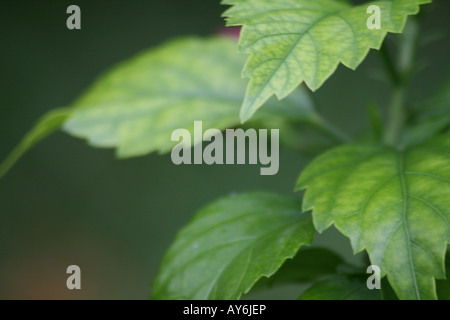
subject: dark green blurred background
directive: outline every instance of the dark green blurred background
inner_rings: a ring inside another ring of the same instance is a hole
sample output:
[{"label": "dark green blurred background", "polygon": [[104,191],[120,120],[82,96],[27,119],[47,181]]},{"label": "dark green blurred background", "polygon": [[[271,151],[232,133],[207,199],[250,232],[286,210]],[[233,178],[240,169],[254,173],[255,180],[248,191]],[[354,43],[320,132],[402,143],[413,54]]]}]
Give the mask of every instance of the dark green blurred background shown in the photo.
[{"label": "dark green blurred background", "polygon": [[[285,149],[281,151],[280,170],[277,176],[259,176],[259,166],[174,166],[168,156],[153,155],[124,161],[115,160],[113,151],[90,148],[82,141],[59,132],[29,152],[0,183],[0,299],[147,299],[161,258],[179,228],[185,224],[197,209],[219,196],[233,192],[260,189],[291,193],[298,174],[310,158]],[[222,13],[225,7],[219,5],[219,0],[147,0],[23,1],[1,0],[0,7],[0,154],[1,161],[40,116],[50,109],[70,104],[102,71],[148,47],[155,46],[170,38],[193,34],[206,35],[215,33],[223,27]],[[366,110],[367,102],[375,102],[385,109],[389,91],[387,85],[375,80],[371,76],[382,71],[377,53],[372,52],[356,73],[343,67],[314,95],[326,117],[348,132],[357,134],[367,127]],[[436,0],[426,17],[424,35],[441,35],[439,39],[420,49],[420,63],[425,67],[416,78],[411,96],[413,102],[425,98],[448,75],[450,50],[448,37],[450,0]],[[348,260],[359,262],[361,257],[353,257],[347,240],[332,230],[316,238],[315,245],[327,245],[340,251]],[[82,290],[69,291],[66,287],[66,267],[72,264],[80,265],[82,273]],[[66,8],[71,4],[79,4],[82,14],[82,30],[69,31],[66,27]],[[254,298],[296,298],[301,288],[290,286],[268,293],[258,293]]]}]

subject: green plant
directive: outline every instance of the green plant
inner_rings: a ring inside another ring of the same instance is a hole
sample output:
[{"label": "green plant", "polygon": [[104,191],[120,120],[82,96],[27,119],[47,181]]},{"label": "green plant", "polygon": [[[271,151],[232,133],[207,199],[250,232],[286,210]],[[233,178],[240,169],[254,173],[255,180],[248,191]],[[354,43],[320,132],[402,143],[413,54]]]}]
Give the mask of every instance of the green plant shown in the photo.
[{"label": "green plant", "polygon": [[[296,197],[257,192],[229,196],[204,207],[179,234],[164,259],[151,296],[158,299],[237,299],[251,289],[286,282],[315,282],[300,299],[450,299],[449,283],[444,280],[450,263],[445,263],[447,246],[450,236],[450,138],[448,134],[450,122],[450,80],[422,106],[413,107],[408,99],[408,88],[416,69],[415,54],[420,34],[420,6],[432,1],[422,0],[375,1],[361,5],[353,5],[344,0],[224,0],[222,4],[231,5],[225,14],[229,26],[242,26],[239,44],[229,38],[216,36],[204,39],[193,37],[175,40],[144,53],[118,66],[100,78],[89,91],[68,108],[57,109],[44,116],[0,166],[0,176],[4,175],[23,153],[39,141],[60,128],[69,134],[88,140],[91,146],[116,148],[118,157],[123,158],[145,155],[152,152],[167,153],[175,146],[169,137],[176,128],[186,128],[192,132],[194,120],[202,120],[205,128],[224,129],[241,125],[280,128],[282,142],[304,151],[311,146],[299,144],[297,136],[306,125],[330,138],[326,145],[312,145],[313,151],[328,149],[309,164],[299,177],[295,190],[306,190],[302,201]],[[392,92],[388,121],[384,124],[375,105],[369,109],[372,127],[364,137],[350,137],[324,119],[315,108],[308,89],[315,91],[332,75],[340,63],[355,70],[371,49],[377,49],[385,64]],[[371,263],[380,267],[384,279],[381,290],[368,290],[366,270],[348,265],[335,253],[322,249],[300,247],[311,244],[315,231],[322,232],[332,225],[350,239],[354,252],[366,251]],[[368,5],[380,7],[381,29],[370,29],[366,26]],[[393,40],[398,45],[397,60],[391,59],[389,44],[382,44],[388,32],[402,34]],[[243,77],[250,79],[245,92],[246,80],[239,76],[244,64]]]}]

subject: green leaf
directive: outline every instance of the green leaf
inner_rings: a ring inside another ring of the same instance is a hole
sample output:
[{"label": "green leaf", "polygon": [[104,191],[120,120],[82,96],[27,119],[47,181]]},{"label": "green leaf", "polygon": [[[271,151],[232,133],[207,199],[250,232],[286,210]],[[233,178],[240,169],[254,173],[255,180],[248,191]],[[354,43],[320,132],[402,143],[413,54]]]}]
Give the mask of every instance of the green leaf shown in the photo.
[{"label": "green leaf", "polygon": [[[178,142],[172,142],[170,138],[173,131],[178,128],[188,129],[193,134],[194,120],[203,120],[203,132],[210,128],[223,129],[239,125],[238,111],[244,94],[245,81],[240,78],[240,70],[244,62],[243,57],[236,54],[236,43],[231,39],[220,37],[207,39],[191,38],[172,41],[156,49],[152,49],[130,60],[114,69],[100,79],[87,94],[74,104],[74,113],[64,126],[66,131],[76,136],[88,139],[91,145],[99,147],[116,147],[119,158],[143,155],[154,151],[167,152]],[[307,111],[300,106],[291,109],[292,102],[287,108],[281,108],[291,116],[297,111],[300,115],[310,112],[310,107]]]},{"label": "green leaf", "polygon": [[325,248],[306,248],[300,250],[298,254],[292,259],[286,261],[283,265],[274,275],[269,278],[262,278],[257,284],[258,288],[270,287],[286,283],[299,282],[305,282],[314,281],[325,276],[336,274],[339,266],[344,263],[344,260],[337,254]]},{"label": "green leaf", "polygon": [[291,197],[259,192],[226,197],[209,205],[198,213],[194,218],[178,235],[164,258],[158,275],[154,284],[152,298],[157,299],[237,299],[246,292],[263,276],[269,277],[278,270],[284,261],[295,256],[300,246],[311,243],[315,231],[309,214],[303,214],[298,211],[301,201]]},{"label": "green leaf", "polygon": [[[222,4],[233,5],[225,14],[228,26],[243,25],[239,46],[240,52],[250,55],[243,72],[244,77],[251,78],[240,115],[242,121],[246,121],[275,93],[280,100],[288,95],[303,81],[313,90],[318,89],[335,71],[340,62],[351,69],[356,68],[364,59],[371,48],[379,49],[388,32],[402,32],[408,15],[417,14],[420,4],[432,2],[429,0],[409,0],[375,1],[358,6],[353,6],[343,1],[327,0],[224,0]],[[370,16],[367,12],[368,5],[378,5],[381,10],[381,29],[368,29],[366,22]]]},{"label": "green leaf", "polygon": [[178,128],[185,128],[192,132],[194,120],[203,120],[203,130],[214,128],[221,129],[234,126],[238,123],[236,106],[242,97],[242,88],[245,84],[237,78],[236,70],[243,65],[242,57],[235,54],[235,41],[224,38],[213,38],[205,40],[199,38],[176,39],[155,49],[151,49],[119,65],[101,77],[84,96],[75,102],[73,115],[64,126],[64,130],[75,136],[88,139],[90,145],[97,147],[116,147],[118,157],[129,157],[147,154],[156,151],[167,152],[178,142],[171,142],[171,133]]},{"label": "green leaf", "polygon": [[450,236],[449,220],[450,216],[450,135],[445,135],[424,144],[402,151],[387,147],[375,145],[349,145],[333,149],[314,160],[301,175],[297,183],[297,190],[306,189],[303,205],[303,211],[313,210],[313,221],[319,233],[333,224],[344,234],[350,238],[354,251],[359,252],[366,248],[373,264],[380,266],[382,273],[387,275],[390,283],[400,299],[436,299],[435,278],[441,279],[445,276],[444,267],[444,256]]},{"label": "green leaf", "polygon": [[380,294],[378,290],[368,290],[366,283],[367,278],[360,276],[337,276],[332,278],[320,281],[314,284],[299,297],[299,300],[380,300]]},{"label": "green leaf", "polygon": [[425,103],[418,109],[413,117],[412,123],[407,131],[405,140],[408,145],[419,143],[425,140],[435,134],[450,129],[450,78],[449,76],[443,86]]},{"label": "green leaf", "polygon": [[0,178],[5,175],[8,171],[14,164],[25,152],[31,148],[40,141],[59,129],[64,122],[70,115],[70,110],[66,108],[60,108],[52,111],[48,113],[39,120],[35,126],[22,140],[19,144],[1,164],[0,167]]},{"label": "green leaf", "polygon": [[[246,80],[241,78],[240,72],[246,58],[236,54],[236,43],[233,39],[222,37],[200,38],[190,37],[171,41],[155,49],[151,49],[115,67],[104,75],[79,99],[72,105],[63,129],[74,136],[87,139],[92,146],[117,148],[117,154],[120,158],[144,155],[156,151],[163,153],[170,151],[177,142],[170,141],[173,130],[180,128],[188,129],[193,136],[194,120],[203,120],[203,132],[210,128],[223,129],[239,125],[239,111],[245,92]],[[291,121],[315,121],[317,115],[309,98],[304,89],[300,88],[290,98],[281,103],[273,100],[255,117],[256,121],[283,119]],[[4,173],[18,157],[31,145],[25,142],[19,148],[21,152],[15,152],[2,167]],[[66,120],[62,118],[53,129],[57,129]],[[48,117],[53,118],[53,112]],[[35,131],[41,131],[41,126]]]}]

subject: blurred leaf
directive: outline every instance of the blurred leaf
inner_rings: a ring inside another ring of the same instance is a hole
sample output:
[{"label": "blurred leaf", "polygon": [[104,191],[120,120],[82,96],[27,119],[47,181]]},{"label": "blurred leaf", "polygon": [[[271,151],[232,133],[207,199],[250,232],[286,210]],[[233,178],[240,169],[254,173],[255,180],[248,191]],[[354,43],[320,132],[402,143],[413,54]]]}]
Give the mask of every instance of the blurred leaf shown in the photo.
[{"label": "blurred leaf", "polygon": [[444,255],[450,236],[449,220],[450,216],[450,134],[435,139],[425,144],[402,151],[387,147],[374,145],[349,145],[333,149],[314,160],[302,173],[297,184],[297,189],[307,189],[304,198],[303,211],[313,210],[314,224],[320,233],[333,224],[344,234],[350,238],[355,252],[367,250],[373,264],[378,265],[387,277],[400,299],[436,299],[435,278],[444,278]]},{"label": "blurred leaf", "polygon": [[237,299],[246,292],[263,276],[269,277],[277,271],[285,260],[294,257],[301,245],[311,243],[315,231],[309,214],[303,214],[298,211],[302,201],[291,197],[259,192],[226,197],[211,204],[199,212],[194,218],[178,235],[164,258],[158,275],[154,283],[152,299]]},{"label": "blurred leaf", "polygon": [[344,260],[337,254],[325,248],[306,248],[300,250],[298,254],[293,259],[287,260],[279,270],[270,278],[263,278],[257,283],[256,287],[260,288],[269,287],[282,284],[296,282],[307,282],[314,281],[324,276],[336,274],[339,265],[343,264]]},{"label": "blurred leaf", "polygon": [[274,117],[270,119],[264,119],[261,121],[256,121],[254,118],[250,121],[243,125],[244,129],[249,128],[253,128],[257,130],[260,128],[265,129],[279,129],[279,137],[282,144],[305,155],[317,155],[332,147],[336,146],[342,141],[336,141],[335,137],[331,137],[328,133],[323,130],[323,127],[317,125],[312,121],[286,121],[286,119]]},{"label": "blurred leaf", "polygon": [[367,287],[367,280],[370,274],[364,274],[366,267],[363,272],[360,268],[353,267],[354,270],[360,270],[356,273],[350,272],[352,273],[338,275],[318,282],[314,284],[299,297],[299,300],[399,300],[386,278],[381,279],[381,289],[377,289],[369,290]]},{"label": "blurred leaf", "polygon": [[381,290],[380,295],[382,298],[382,300],[399,300],[392,287],[386,277],[381,279]]},{"label": "blurred leaf", "polygon": [[5,175],[8,171],[14,164],[25,152],[31,148],[40,141],[59,129],[64,122],[69,116],[71,112],[68,108],[62,108],[60,109],[56,109],[48,113],[39,120],[33,129],[29,131],[19,144],[0,165],[0,178]]},{"label": "blurred leaf", "polygon": [[375,289],[371,290],[367,288],[366,282],[367,278],[363,276],[336,276],[329,279],[323,280],[314,284],[299,297],[299,300],[380,300],[380,291]]},{"label": "blurred leaf", "polygon": [[[236,54],[236,43],[229,38],[220,37],[207,39],[191,38],[172,41],[158,48],[146,52],[114,69],[98,81],[88,93],[75,103],[74,113],[64,126],[65,130],[76,136],[89,139],[89,144],[100,147],[116,147],[119,158],[143,155],[154,151],[167,152],[178,142],[172,142],[170,138],[173,131],[178,128],[188,129],[193,136],[194,120],[203,120],[203,132],[210,128],[225,129],[239,124],[238,112],[244,92],[245,82],[240,76],[240,70],[244,62],[243,57]],[[270,106],[260,115],[260,119],[266,117],[278,117],[284,114],[291,117],[306,116],[313,111],[311,106],[294,105],[290,100],[281,107],[278,114],[270,111]]]},{"label": "blurred leaf", "polygon": [[446,275],[447,279],[443,280],[440,280],[436,281],[437,291],[438,296],[440,300],[450,300],[450,256],[449,252],[447,252],[446,259]]},{"label": "blurred leaf", "polygon": [[167,152],[178,142],[171,142],[171,133],[178,128],[185,128],[193,132],[194,120],[203,120],[203,129],[216,128],[220,129],[237,125],[237,105],[242,96],[242,88],[245,84],[239,78],[237,71],[243,64],[242,57],[235,54],[235,44],[233,40],[222,37],[209,39],[191,38],[174,40],[155,49],[151,49],[119,65],[100,78],[85,95],[74,104],[74,114],[63,127],[67,132],[81,138],[87,138],[90,144],[97,147],[116,147],[118,157],[127,157],[143,155],[154,151]]},{"label": "blurred leaf", "polygon": [[446,129],[448,130],[450,126],[450,78],[449,76],[441,88],[425,103],[416,111],[411,125],[406,132],[406,144],[410,145],[422,142],[431,136]]},{"label": "blurred leaf", "polygon": [[[238,126],[240,122],[238,116],[241,103],[245,93],[246,80],[242,79],[240,73],[246,58],[236,54],[236,41],[225,37],[214,37],[206,39],[192,37],[171,41],[155,49],[151,49],[115,67],[100,78],[79,100],[74,103],[65,123],[63,129],[74,136],[87,139],[92,146],[117,148],[117,155],[122,158],[143,155],[156,151],[163,153],[170,151],[177,142],[170,141],[173,130],[180,128],[188,129],[193,135],[194,120],[203,120],[203,131],[212,128],[222,129]],[[289,98],[281,102],[273,100],[255,117],[256,121],[276,119],[286,119],[290,121],[312,121],[317,117],[309,97],[302,87]],[[3,174],[30,145],[24,142],[3,166]],[[60,118],[59,122],[52,127],[55,131],[67,118]],[[41,131],[42,125],[34,130]],[[52,111],[48,117],[54,118]]]},{"label": "blurred leaf", "polygon": [[[327,0],[222,0],[223,4],[233,6],[224,13],[229,26],[242,25],[239,47],[240,52],[250,55],[243,71],[244,76],[251,78],[240,114],[241,121],[246,121],[275,93],[279,99],[284,98],[303,82],[313,90],[317,90],[336,69],[340,62],[353,70],[362,62],[371,48],[379,49],[387,32],[402,32],[407,16],[418,12],[420,4],[431,2],[431,0],[410,0],[376,1],[358,6],[353,6],[343,1]],[[369,4],[377,5],[381,11],[381,29],[369,29],[365,23],[371,15],[366,12]]]}]

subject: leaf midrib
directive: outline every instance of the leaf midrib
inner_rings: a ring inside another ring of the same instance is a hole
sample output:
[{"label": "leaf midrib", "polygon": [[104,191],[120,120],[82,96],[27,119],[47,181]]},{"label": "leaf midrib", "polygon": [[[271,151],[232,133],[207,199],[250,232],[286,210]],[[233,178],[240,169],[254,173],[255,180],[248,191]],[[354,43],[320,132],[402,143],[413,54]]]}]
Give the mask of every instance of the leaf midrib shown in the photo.
[{"label": "leaf midrib", "polygon": [[398,151],[398,173],[401,184],[403,202],[402,205],[402,222],[406,238],[408,259],[409,264],[410,268],[410,271],[412,278],[416,296],[419,301],[421,298],[416,276],[414,264],[412,256],[411,244],[411,240],[407,218],[407,211],[408,193],[405,179],[404,168],[404,151]]},{"label": "leaf midrib", "polygon": [[340,12],[342,10],[338,10],[321,17],[313,22],[310,26],[303,31],[298,33],[299,35],[297,38],[289,48],[282,58],[280,58],[280,61],[270,74],[270,76],[266,77],[266,81],[265,79],[264,83],[263,87],[262,85],[256,96],[260,96],[261,93],[265,90],[267,86],[274,76],[279,70],[280,68],[286,61],[293,51],[304,37],[307,34],[309,34],[309,31],[315,26],[322,21],[331,16],[335,15]]}]

